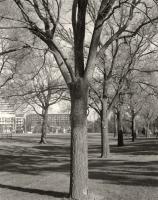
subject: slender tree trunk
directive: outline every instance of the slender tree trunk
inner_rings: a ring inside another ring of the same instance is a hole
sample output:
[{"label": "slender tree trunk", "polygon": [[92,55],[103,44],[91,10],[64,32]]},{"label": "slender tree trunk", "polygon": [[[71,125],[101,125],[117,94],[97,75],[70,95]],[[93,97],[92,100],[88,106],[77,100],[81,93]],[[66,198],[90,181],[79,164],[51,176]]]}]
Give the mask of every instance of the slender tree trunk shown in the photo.
[{"label": "slender tree trunk", "polygon": [[117,120],[118,134],[118,146],[124,146],[123,133],[122,123],[121,114],[121,109],[120,107],[117,111]]},{"label": "slender tree trunk", "polygon": [[108,83],[106,74],[106,70],[104,68],[104,72],[103,89],[103,98],[101,103],[102,103],[101,120],[101,157],[104,158],[108,157],[110,153],[109,141],[108,128],[108,92],[107,94],[108,88]]},{"label": "slender tree trunk", "polygon": [[107,105],[108,107],[107,100],[108,99],[103,99],[102,101],[102,105],[101,120],[101,157],[103,158],[107,158],[110,154],[109,140],[108,127],[108,110]]},{"label": "slender tree trunk", "polygon": [[88,86],[87,81],[86,81],[81,78],[76,81],[77,82],[71,84],[70,88],[71,100],[71,159],[70,180],[70,197],[74,200],[87,200],[88,198],[88,158],[87,137],[87,108],[88,90]]},{"label": "slender tree trunk", "polygon": [[132,137],[132,142],[134,142],[136,138],[135,124],[135,117],[136,116],[132,115],[132,123],[131,127]]},{"label": "slender tree trunk", "polygon": [[146,129],[144,130],[146,130],[145,133],[146,138],[149,138],[149,133],[150,127],[150,123],[148,121]]},{"label": "slender tree trunk", "polygon": [[117,122],[117,116],[114,112],[114,138],[118,135],[118,131]]},{"label": "slender tree trunk", "polygon": [[41,137],[40,144],[44,144],[47,143],[46,140],[47,128],[48,114],[48,108],[46,108],[43,113],[42,129],[41,131],[42,133],[41,132]]}]

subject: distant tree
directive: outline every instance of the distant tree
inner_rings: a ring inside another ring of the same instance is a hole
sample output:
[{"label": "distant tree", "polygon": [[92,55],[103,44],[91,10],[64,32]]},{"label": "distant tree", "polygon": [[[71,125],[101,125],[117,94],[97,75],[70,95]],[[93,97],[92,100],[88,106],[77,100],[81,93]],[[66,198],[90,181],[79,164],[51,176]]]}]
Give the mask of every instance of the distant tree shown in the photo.
[{"label": "distant tree", "polygon": [[[110,152],[109,146],[108,131],[108,121],[109,115],[112,111],[114,107],[117,103],[120,92],[121,92],[123,96],[123,93],[131,93],[129,90],[129,85],[127,86],[127,82],[131,82],[132,80],[128,80],[132,75],[135,79],[136,73],[135,69],[140,61],[140,57],[145,57],[146,49],[151,46],[146,38],[142,34],[142,37],[138,36],[134,38],[127,39],[125,43],[123,38],[112,43],[110,51],[109,50],[103,55],[98,57],[97,69],[96,69],[93,81],[91,83],[90,98],[90,106],[99,114],[101,121],[101,157],[107,157]],[[131,107],[132,117],[136,114]],[[149,49],[148,52],[152,53],[154,51]],[[134,122],[134,118],[133,118],[132,123]],[[134,128],[134,123],[133,126]]]},{"label": "distant tree", "polygon": [[146,100],[143,105],[142,109],[140,113],[140,116],[144,122],[143,125],[144,123],[145,136],[148,138],[149,137],[151,132],[151,127],[149,126],[151,126],[153,121],[157,118],[157,114],[158,106],[157,97],[149,95],[145,97],[146,99]]},{"label": "distant tree", "polygon": [[[40,143],[46,143],[46,136],[48,124],[48,111],[50,106],[57,103],[61,100],[63,94],[66,89],[60,74],[56,67],[55,67],[54,63],[50,62],[49,57],[50,55],[47,56],[45,52],[40,51],[40,53],[36,50],[32,52],[33,56],[29,56],[22,61],[23,65],[23,68],[16,72],[16,75],[10,84],[7,85],[8,88],[6,93],[4,90],[4,94],[13,100],[14,98],[15,103],[21,107],[23,106],[27,106],[31,107],[33,111],[41,117],[42,121],[41,138]],[[26,71],[22,69],[28,68],[29,69]]]},{"label": "distant tree", "polygon": [[131,130],[132,142],[134,142],[136,138],[137,134],[136,125],[136,118],[139,114],[140,113],[142,108],[145,101],[144,93],[137,82],[136,83],[136,79],[138,81],[136,77],[137,77],[135,73],[135,76],[131,73],[128,78],[126,82],[127,86],[125,94],[125,104],[126,109],[125,109],[128,114],[128,116],[126,120],[128,120],[130,124]]},{"label": "distant tree", "polygon": [[[46,135],[48,128],[48,115],[49,107],[61,101],[62,97],[63,94],[65,89],[63,88],[59,81],[60,79],[60,77],[56,77],[56,81],[54,77],[53,76],[53,81],[51,75],[50,71],[45,67],[44,70],[43,68],[36,78],[33,81],[33,94],[31,95],[24,96],[24,100],[27,104],[31,106],[36,113],[41,116],[42,120],[41,138],[40,143],[46,143]],[[42,112],[39,111],[39,108],[41,108]],[[38,106],[38,110],[37,108]]]}]

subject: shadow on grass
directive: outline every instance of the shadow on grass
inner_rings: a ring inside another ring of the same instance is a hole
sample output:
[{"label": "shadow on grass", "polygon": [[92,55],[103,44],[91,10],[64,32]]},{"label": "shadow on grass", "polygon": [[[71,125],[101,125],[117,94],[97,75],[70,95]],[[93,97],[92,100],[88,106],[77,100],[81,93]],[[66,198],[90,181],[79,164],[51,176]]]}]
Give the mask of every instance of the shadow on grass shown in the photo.
[{"label": "shadow on grass", "polygon": [[[158,155],[158,145],[156,140],[138,140],[134,143],[130,143],[123,147],[111,146],[111,152],[118,156],[118,160],[105,160],[97,159],[89,160],[89,171],[90,169],[89,178],[97,180],[103,180],[112,184],[133,185],[137,185],[141,186],[148,185],[155,187],[158,186],[158,179],[154,178],[158,176],[158,161],[144,161],[142,156],[149,155]],[[58,144],[54,145],[38,145],[30,147],[24,146],[18,146],[12,145],[8,146],[0,145],[0,171],[4,171],[8,172],[26,174],[36,175],[41,174],[47,172],[51,172],[55,173],[58,172],[62,173],[69,174],[70,163],[69,156],[70,152],[70,148],[68,143],[61,139]],[[95,140],[89,147],[89,153],[91,157],[99,155],[100,145],[95,144]],[[127,159],[128,156],[135,156],[140,155],[142,160],[136,161],[132,161]],[[120,160],[119,155],[123,156],[126,155],[127,160]]]},{"label": "shadow on grass", "polygon": [[[9,142],[7,143],[12,143],[17,142],[23,144],[32,144],[34,145],[39,144],[41,137],[41,135],[39,134],[35,134],[31,135],[21,135],[19,136],[15,135],[11,138],[0,138],[0,141]],[[47,145],[51,145],[63,143],[66,144],[66,143],[69,144],[70,142],[70,135],[66,135],[62,134],[64,135],[47,135],[47,143],[48,141]]]},{"label": "shadow on grass", "polygon": [[41,174],[44,172],[52,171],[56,172],[60,172],[69,173],[69,158],[70,148],[67,146],[61,145],[63,146],[40,146],[28,147],[16,146],[12,145],[14,146],[1,146],[0,149],[0,163],[1,163],[0,167],[0,171],[5,171],[18,173],[36,175]]},{"label": "shadow on grass", "polygon": [[[143,139],[139,139],[134,142],[130,142],[129,139],[127,140],[125,140],[125,145],[123,147],[119,147],[116,145],[110,145],[110,149],[111,153],[127,155],[158,155],[158,140],[154,139],[146,139],[148,140]],[[101,152],[101,148],[100,145],[92,144],[89,148],[89,154],[99,153]]]},{"label": "shadow on grass", "polygon": [[108,160],[104,161],[98,160],[97,162],[93,161],[92,160],[89,164],[90,173],[89,171],[89,178],[92,179],[99,180],[103,180],[107,183],[121,185],[142,186],[147,186],[158,187],[158,176],[158,161],[140,162],[130,162],[126,161],[126,162],[119,160],[121,161]]},{"label": "shadow on grass", "polygon": [[[107,183],[120,185],[143,186],[147,186],[158,187],[158,159],[154,156],[158,156],[158,141],[154,139],[150,139],[146,140],[140,139],[133,143],[128,140],[126,141],[126,145],[122,147],[118,147],[115,145],[111,145],[111,152],[117,158],[113,159],[96,159],[98,160],[91,159],[89,163],[89,179],[102,180]],[[89,155],[95,155],[100,153],[100,145],[92,144],[89,149]],[[151,160],[145,160],[143,156],[149,156],[149,158],[154,158]],[[137,160],[133,159],[132,161],[132,157],[134,158],[138,156]],[[125,154],[125,158],[123,157]]]},{"label": "shadow on grass", "polygon": [[53,191],[49,191],[37,189],[29,188],[25,188],[16,186],[8,185],[0,184],[0,188],[3,188],[13,190],[24,192],[31,193],[33,193],[41,195],[45,195],[54,197],[59,198],[68,198],[69,196],[69,194],[68,193]]},{"label": "shadow on grass", "polygon": [[119,153],[127,155],[158,155],[158,141],[153,139],[144,140],[138,139],[140,140],[136,140],[134,143],[130,143],[126,145],[123,147],[118,147],[113,145],[111,149],[111,152],[114,153]]}]

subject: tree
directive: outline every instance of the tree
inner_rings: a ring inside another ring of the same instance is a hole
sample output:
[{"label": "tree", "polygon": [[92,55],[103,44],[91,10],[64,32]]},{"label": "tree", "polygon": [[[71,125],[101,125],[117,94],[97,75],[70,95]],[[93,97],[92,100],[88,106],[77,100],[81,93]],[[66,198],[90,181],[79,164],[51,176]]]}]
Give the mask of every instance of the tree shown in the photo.
[{"label": "tree", "polygon": [[157,117],[157,112],[156,112],[158,108],[157,101],[157,97],[156,97],[152,95],[146,95],[146,97],[144,98],[146,98],[141,111],[140,113],[140,117],[142,118],[144,122],[143,125],[144,123],[145,136],[148,138],[150,135],[150,131],[151,133],[150,128],[152,127],[150,127],[152,123]]},{"label": "tree", "polygon": [[[88,2],[87,0],[82,1],[74,1],[72,11],[72,22],[74,38],[74,53],[75,57],[74,72],[68,63],[60,49],[56,44],[54,40],[54,35],[59,21],[59,17],[61,6],[61,2],[56,1],[57,11],[57,16],[54,16],[51,11],[50,7],[55,6],[48,1],[42,1],[40,4],[36,1],[28,1],[27,7],[23,1],[15,1],[22,14],[25,21],[28,25],[28,29],[47,44],[49,48],[53,53],[57,62],[61,72],[70,90],[71,102],[71,133],[72,131],[71,140],[71,163],[70,186],[70,196],[74,199],[87,199],[88,191],[88,170],[87,147],[87,119],[87,107],[88,87],[88,83],[90,80],[94,70],[94,63],[96,55],[103,23],[115,1],[114,0],[108,1],[103,1],[99,10],[94,30],[88,57],[86,67],[84,61],[84,55],[83,51],[84,47],[85,30],[86,10]],[[29,6],[38,16],[38,20],[45,26],[43,30],[31,19],[28,12],[26,12]],[[41,10],[42,7],[44,10],[44,14]]]},{"label": "tree", "polygon": [[[66,89],[60,74],[55,65],[55,64],[48,58],[52,56],[47,52],[32,50],[32,55],[25,58],[25,62],[21,60],[23,64],[23,68],[16,72],[16,75],[13,80],[11,84],[8,85],[8,91],[4,93],[10,98],[15,100],[13,101],[18,101],[18,105],[23,105],[28,106],[32,108],[34,112],[40,116],[42,120],[41,137],[40,143],[46,143],[46,136],[48,125],[48,115],[49,107],[54,104],[58,103],[61,99],[63,94]],[[25,68],[30,70],[24,71]]]},{"label": "tree", "polygon": [[[48,126],[48,115],[49,107],[59,102],[61,99],[65,89],[64,90],[63,85],[60,84],[60,78],[58,75],[55,79],[55,73],[53,73],[45,67],[43,68],[45,69],[40,70],[40,73],[34,78],[33,83],[32,94],[30,95],[25,95],[24,98],[24,102],[25,102],[32,107],[35,112],[42,118],[42,122],[41,137],[40,143],[46,143],[46,137]],[[37,109],[37,107],[41,109],[39,110],[42,110],[42,112]],[[53,81],[51,76],[51,75],[53,75]]]},{"label": "tree", "polygon": [[[142,90],[137,82],[137,77],[136,73],[132,74],[134,73],[131,73],[126,81],[127,87],[125,97],[125,103],[126,111],[128,115],[129,116],[125,119],[129,121],[131,126],[131,130],[132,142],[134,142],[136,138],[137,134],[136,125],[136,118],[139,114],[140,113],[142,108],[145,101],[145,99],[144,94]],[[135,76],[133,75],[135,74]]]},{"label": "tree", "polygon": [[[100,116],[101,120],[101,157],[107,157],[110,152],[109,146],[108,131],[108,116],[117,100],[119,93],[125,83],[126,76],[133,70],[136,60],[139,54],[143,54],[143,52],[150,54],[153,50],[146,52],[148,46],[152,46],[148,39],[152,40],[156,34],[151,33],[150,31],[146,31],[146,27],[143,27],[143,30],[147,36],[144,36],[144,33],[141,33],[141,35],[137,35],[138,31],[141,26],[144,26],[144,22],[141,18],[137,19],[138,27],[131,31],[132,34],[125,34],[126,30],[126,25],[136,16],[132,17],[135,13],[135,8],[137,11],[139,2],[133,1],[135,6],[130,8],[130,12],[129,15],[126,15],[127,10],[126,6],[120,6],[120,13],[114,12],[111,18],[106,22],[107,24],[106,32],[103,31],[103,39],[108,36],[110,39],[114,36],[115,30],[118,26],[118,31],[116,34],[120,34],[121,36],[117,38],[109,45],[108,49],[103,48],[105,51],[100,50],[101,54],[98,54],[97,60],[99,60],[97,64],[98,70],[100,75],[99,77],[97,72],[94,77],[94,80],[91,86],[93,91],[89,94],[91,98],[90,105]],[[116,77],[115,85],[118,85],[118,89],[111,93],[113,93],[109,99],[109,89],[112,90],[112,78],[113,80],[115,75]],[[96,13],[93,11],[96,9],[92,9],[88,12],[90,12],[92,20],[93,20]],[[122,24],[123,20],[118,19],[126,19],[126,16],[128,16],[124,28]],[[93,8],[95,7],[95,3],[93,1]],[[100,45],[102,47],[102,41]],[[110,25],[112,22],[113,26]]]},{"label": "tree", "polygon": [[[8,54],[12,51],[8,49],[8,42],[2,39],[2,41],[0,38],[0,50],[1,48],[0,53],[0,89],[1,89],[8,83],[13,79],[17,69],[17,64],[12,58],[12,57]],[[20,48],[19,51],[21,50]]]},{"label": "tree", "polygon": [[123,101],[123,97],[119,92],[119,99],[116,109],[117,122],[118,134],[117,133],[118,137],[118,146],[121,147],[119,146],[124,146],[123,131],[122,115],[122,107]]},{"label": "tree", "polygon": [[[119,100],[118,98],[121,92],[121,97],[124,93],[128,92],[126,85],[131,73],[135,68],[140,56],[146,49],[146,39],[144,42],[144,37],[138,37],[127,39],[126,43],[123,39],[119,39],[112,43],[111,47],[106,54],[98,58],[97,70],[96,71],[93,83],[91,84],[90,97],[91,101],[90,102],[90,106],[99,114],[101,121],[101,157],[107,157],[110,153],[108,138],[108,121],[109,115],[112,111]],[[121,112],[119,106],[117,109],[120,115]],[[145,45],[145,50],[143,49]],[[120,104],[124,104],[123,102]]]}]

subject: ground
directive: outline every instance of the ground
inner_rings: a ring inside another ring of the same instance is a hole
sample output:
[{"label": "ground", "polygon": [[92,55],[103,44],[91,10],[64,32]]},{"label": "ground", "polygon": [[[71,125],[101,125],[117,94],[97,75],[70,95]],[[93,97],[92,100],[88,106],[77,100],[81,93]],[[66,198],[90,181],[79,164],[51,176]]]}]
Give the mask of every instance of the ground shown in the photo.
[{"label": "ground", "polygon": [[[69,136],[57,135],[59,136],[48,137],[48,144],[42,145],[38,145],[38,138],[30,136],[31,137],[15,137],[12,139],[0,139],[0,200],[58,200],[67,198],[69,189],[69,148],[70,140]],[[158,200],[158,140],[154,139],[138,139],[134,144],[128,140],[125,141],[126,145],[123,147],[116,147],[116,139],[111,139],[111,156],[107,159],[100,159],[100,134],[89,134],[89,188],[91,193],[99,196],[106,200]]]}]

